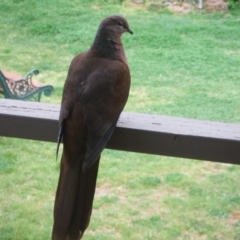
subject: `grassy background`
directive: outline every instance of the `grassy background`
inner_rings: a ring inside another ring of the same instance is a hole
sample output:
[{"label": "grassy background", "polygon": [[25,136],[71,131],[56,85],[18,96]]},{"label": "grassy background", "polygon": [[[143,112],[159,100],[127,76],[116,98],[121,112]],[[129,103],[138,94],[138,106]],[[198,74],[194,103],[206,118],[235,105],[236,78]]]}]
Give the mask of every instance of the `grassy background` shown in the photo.
[{"label": "grassy background", "polygon": [[[89,48],[99,23],[106,16],[117,13],[126,16],[135,35],[124,35],[123,40],[132,76],[132,86],[129,100],[125,110],[132,111],[240,123],[240,43],[239,12],[232,13],[174,15],[131,7],[108,1],[64,1],[44,0],[40,1],[30,0],[0,0],[0,68],[22,74],[33,68],[38,68],[41,73],[37,78],[39,81],[52,84],[55,90],[53,96],[41,98],[43,102],[60,103],[62,90],[69,64],[74,55]],[[92,219],[84,239],[108,240],[113,239],[208,239],[214,240],[240,239],[240,167],[232,165],[106,150],[102,155]],[[55,161],[55,144],[25,140],[0,138],[0,239],[8,240],[37,239],[50,239],[53,204],[60,163]]]}]

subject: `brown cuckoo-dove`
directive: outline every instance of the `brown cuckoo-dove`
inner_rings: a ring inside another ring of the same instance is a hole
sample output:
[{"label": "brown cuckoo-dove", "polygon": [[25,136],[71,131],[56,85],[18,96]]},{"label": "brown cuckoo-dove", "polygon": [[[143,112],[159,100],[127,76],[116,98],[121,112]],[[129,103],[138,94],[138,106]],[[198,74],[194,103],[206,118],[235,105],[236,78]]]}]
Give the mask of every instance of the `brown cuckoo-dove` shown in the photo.
[{"label": "brown cuckoo-dove", "polygon": [[63,141],[63,151],[61,161],[60,175],[55,199],[54,212],[54,221],[52,235],[52,240],[76,240],[82,237],[90,221],[97,177],[100,155],[113,133],[117,123],[119,116],[125,105],[129,94],[130,82],[130,73],[123,46],[121,39],[121,35],[126,32],[132,33],[125,18],[117,15],[113,15],[104,19],[100,24],[96,36],[92,45],[89,50],[74,57],[70,65],[66,81],[64,87],[59,120],[60,127],[58,147],[61,140]]}]

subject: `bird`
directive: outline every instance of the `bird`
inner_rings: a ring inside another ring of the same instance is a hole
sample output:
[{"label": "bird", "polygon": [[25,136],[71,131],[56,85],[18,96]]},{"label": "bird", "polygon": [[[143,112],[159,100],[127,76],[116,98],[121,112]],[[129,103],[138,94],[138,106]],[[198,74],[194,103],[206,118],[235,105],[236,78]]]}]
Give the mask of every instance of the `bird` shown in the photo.
[{"label": "bird", "polygon": [[63,90],[59,119],[59,130],[57,150],[58,155],[60,142],[63,142],[63,146],[58,184],[55,198],[53,214],[52,240],[77,240],[81,239],[89,224],[91,216],[101,153],[110,139],[113,133],[120,115],[128,99],[131,81],[131,75],[121,39],[123,33],[128,33],[133,34],[126,19],[119,15],[112,15],[103,19],[99,26],[93,42],[88,50],[75,56],[70,64]]}]

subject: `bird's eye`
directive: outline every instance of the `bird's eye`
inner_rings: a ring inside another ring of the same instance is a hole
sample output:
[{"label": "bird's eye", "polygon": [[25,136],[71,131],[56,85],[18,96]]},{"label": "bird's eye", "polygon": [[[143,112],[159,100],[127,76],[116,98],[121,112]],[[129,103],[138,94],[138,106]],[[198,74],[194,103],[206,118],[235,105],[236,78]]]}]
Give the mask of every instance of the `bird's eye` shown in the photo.
[{"label": "bird's eye", "polygon": [[123,24],[120,20],[118,23],[119,26],[123,26]]}]

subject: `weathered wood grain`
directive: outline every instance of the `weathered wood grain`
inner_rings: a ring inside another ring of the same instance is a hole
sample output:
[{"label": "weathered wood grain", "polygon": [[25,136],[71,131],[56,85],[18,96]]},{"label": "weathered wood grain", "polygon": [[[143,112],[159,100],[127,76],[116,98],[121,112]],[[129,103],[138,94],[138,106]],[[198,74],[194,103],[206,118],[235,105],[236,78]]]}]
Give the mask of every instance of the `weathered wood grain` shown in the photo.
[{"label": "weathered wood grain", "polygon": [[[229,163],[240,164],[240,124],[227,123],[172,117],[135,113],[123,112],[118,122],[117,127],[112,138],[106,148],[128,151],[178,157]],[[59,105],[41,103],[0,99],[0,136],[29,139],[53,142],[56,142],[58,131],[58,118],[60,107]]]}]

